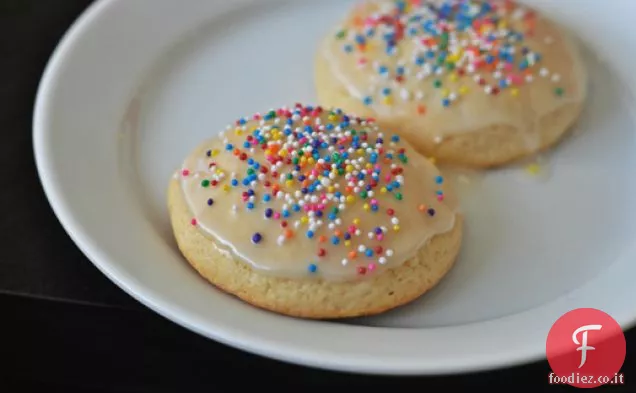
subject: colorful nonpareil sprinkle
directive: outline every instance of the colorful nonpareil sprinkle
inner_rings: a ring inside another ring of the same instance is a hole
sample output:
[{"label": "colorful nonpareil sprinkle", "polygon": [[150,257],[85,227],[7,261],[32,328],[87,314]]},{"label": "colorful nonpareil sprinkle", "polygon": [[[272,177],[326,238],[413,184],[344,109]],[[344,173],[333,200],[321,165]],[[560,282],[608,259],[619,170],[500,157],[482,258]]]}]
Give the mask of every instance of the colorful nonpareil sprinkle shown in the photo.
[{"label": "colorful nonpareil sprinkle", "polygon": [[[507,90],[512,97],[519,97],[521,87],[532,82],[538,77],[549,78],[554,83],[560,83],[560,76],[542,66],[543,55],[530,47],[528,37],[534,37],[537,23],[537,14],[510,0],[446,0],[442,1],[420,0],[388,0],[379,2],[378,10],[365,17],[356,17],[348,28],[338,30],[335,36],[337,44],[361,67],[372,67],[374,74],[372,90],[361,99],[366,106],[380,104],[391,105],[399,98],[404,101],[424,99],[422,92],[414,88],[410,80],[416,80],[419,87],[429,84],[440,94],[440,105],[445,108],[451,107],[471,90],[470,85],[477,85],[471,89],[496,97]],[[556,96],[564,96],[565,90],[558,85],[554,90]],[[425,106],[417,105],[416,112],[425,116]],[[543,44],[550,45],[554,40],[550,37],[544,37]],[[369,55],[369,48],[380,48],[373,55]]]},{"label": "colorful nonpareil sprinkle", "polygon": [[534,176],[538,175],[541,171],[541,166],[537,163],[532,163],[528,165],[525,167],[527,173]]},{"label": "colorful nonpareil sprinkle", "polygon": [[252,241],[255,245],[256,244],[260,243],[262,239],[262,235],[259,233],[255,233],[252,237]]},{"label": "colorful nonpareil sprinkle", "polygon": [[[401,230],[399,212],[419,215],[426,220],[434,220],[434,205],[444,200],[443,177],[436,173],[431,175],[430,186],[421,190],[434,189],[432,196],[404,192],[408,179],[404,170],[413,158],[399,136],[383,134],[373,120],[349,116],[338,109],[326,111],[321,108],[297,104],[292,108],[282,108],[239,119],[231,125],[221,137],[223,151],[207,150],[201,158],[208,169],[195,184],[206,193],[207,209],[217,209],[221,206],[231,206],[231,212],[261,217],[271,230],[251,233],[252,247],[262,244],[271,244],[283,247],[294,242],[310,242],[315,250],[310,260],[298,261],[311,273],[319,273],[321,264],[330,263],[353,264],[358,274],[369,274],[388,262],[393,255],[390,245],[391,237]],[[333,261],[333,250],[341,247],[346,258]],[[183,177],[192,176],[194,168],[184,168],[180,172]],[[215,194],[215,201],[207,193],[220,188],[228,192]],[[233,134],[231,143],[227,133]],[[414,184],[422,184],[419,178]]]}]

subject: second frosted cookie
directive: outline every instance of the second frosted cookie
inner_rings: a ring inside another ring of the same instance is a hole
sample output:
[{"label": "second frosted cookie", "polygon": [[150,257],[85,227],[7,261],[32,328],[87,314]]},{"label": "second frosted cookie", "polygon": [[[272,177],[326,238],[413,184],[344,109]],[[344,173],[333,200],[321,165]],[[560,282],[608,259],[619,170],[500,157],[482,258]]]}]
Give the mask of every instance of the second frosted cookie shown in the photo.
[{"label": "second frosted cookie", "polygon": [[375,0],[359,3],[320,45],[316,65],[316,85],[320,101],[324,105],[340,107],[349,112],[377,119],[380,124],[402,134],[422,152],[444,162],[477,167],[491,167],[501,165],[545,149],[558,142],[579,116],[586,96],[586,72],[577,47],[557,26],[534,11],[509,1],[427,1]]}]

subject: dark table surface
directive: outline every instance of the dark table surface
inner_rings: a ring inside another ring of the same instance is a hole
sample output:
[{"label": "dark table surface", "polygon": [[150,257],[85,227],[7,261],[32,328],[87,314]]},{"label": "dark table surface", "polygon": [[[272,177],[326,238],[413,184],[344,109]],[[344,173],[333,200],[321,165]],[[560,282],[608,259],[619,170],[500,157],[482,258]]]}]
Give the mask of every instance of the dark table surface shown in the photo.
[{"label": "dark table surface", "polygon": [[[70,24],[90,4],[91,0],[0,0],[0,74],[4,78],[0,88],[0,119],[4,140],[0,145],[0,170],[5,181],[0,196],[0,240],[3,252],[0,258],[0,309],[4,311],[0,327],[0,356],[4,362],[0,370],[0,391],[17,392],[43,388],[49,391],[72,387],[85,391],[148,392],[192,392],[236,390],[258,381],[261,387],[276,389],[314,387],[410,389],[435,390],[452,387],[473,390],[480,387],[517,389],[523,385],[537,391],[567,389],[548,385],[549,366],[544,362],[492,372],[449,377],[396,378],[342,374],[290,365],[241,352],[196,335],[155,314],[131,298],[98,272],[67,236],[51,210],[41,188],[32,155],[31,122],[34,99],[41,74],[52,51]],[[631,391],[631,376],[636,374],[636,331],[627,332],[628,355],[623,369],[626,385],[606,387],[616,392]]]}]

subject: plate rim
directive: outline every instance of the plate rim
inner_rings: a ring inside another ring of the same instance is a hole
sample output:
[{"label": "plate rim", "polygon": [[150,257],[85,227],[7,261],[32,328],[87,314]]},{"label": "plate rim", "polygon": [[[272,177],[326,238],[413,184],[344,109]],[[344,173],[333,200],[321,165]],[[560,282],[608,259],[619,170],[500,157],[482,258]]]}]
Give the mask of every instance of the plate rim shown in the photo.
[{"label": "plate rim", "polygon": [[[478,356],[473,360],[463,360],[460,365],[452,365],[448,362],[438,365],[430,361],[419,362],[407,365],[403,363],[393,364],[380,360],[346,357],[339,358],[338,354],[327,354],[270,341],[260,337],[246,336],[240,332],[233,332],[220,324],[214,332],[203,329],[195,323],[196,316],[184,315],[183,310],[177,310],[146,286],[134,283],[134,279],[119,271],[99,245],[99,241],[83,231],[82,225],[65,199],[63,189],[55,180],[55,172],[48,169],[51,158],[47,150],[49,138],[50,97],[54,94],[57,79],[76,43],[86,30],[90,28],[97,17],[109,8],[125,2],[121,0],[97,0],[86,8],[65,32],[49,59],[38,86],[33,114],[33,149],[37,172],[45,195],[56,217],[65,231],[88,260],[111,281],[132,297],[161,316],[205,337],[244,351],[280,361],[322,369],[353,372],[363,374],[402,375],[448,375],[508,368],[545,359],[545,348],[527,345],[514,351],[502,351],[496,356]],[[505,321],[510,322],[547,305],[540,305],[527,311],[475,323],[487,326]],[[617,318],[625,331],[636,324],[636,314]],[[379,329],[386,330],[390,328],[353,327],[348,325],[347,329]],[[391,328],[396,331],[412,330]],[[549,304],[562,298],[554,298]]]}]

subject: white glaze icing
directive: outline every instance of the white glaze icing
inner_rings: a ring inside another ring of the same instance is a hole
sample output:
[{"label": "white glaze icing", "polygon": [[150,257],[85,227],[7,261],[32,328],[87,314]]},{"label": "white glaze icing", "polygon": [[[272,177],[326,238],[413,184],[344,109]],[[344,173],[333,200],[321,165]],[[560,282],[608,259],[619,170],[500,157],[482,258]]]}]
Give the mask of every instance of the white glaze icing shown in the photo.
[{"label": "white glaze icing", "polygon": [[[372,0],[358,4],[343,23],[323,43],[320,50],[331,73],[352,97],[365,103],[380,118],[406,119],[412,127],[435,135],[439,141],[450,135],[475,131],[494,126],[509,126],[525,131],[529,150],[536,148],[539,120],[568,104],[583,102],[587,94],[587,75],[576,44],[565,32],[533,11],[509,2],[499,1],[484,2],[461,0],[442,1],[422,0],[420,6],[409,6],[410,1]],[[473,28],[457,29],[458,15],[470,13],[459,7],[470,7],[477,13],[483,3],[496,8],[472,19]],[[393,52],[388,54],[386,34],[402,34],[404,38],[394,39]],[[445,19],[437,16],[445,3],[455,7]],[[494,58],[494,69],[489,69],[488,55]],[[403,12],[397,12],[401,3],[408,4]],[[440,32],[446,28],[450,31],[443,39]],[[380,91],[387,88],[392,91],[387,96]],[[529,65],[523,69],[519,68],[523,61]],[[518,33],[524,35],[523,39],[516,39]],[[488,23],[493,16],[499,20]],[[399,67],[403,67],[403,73],[399,75]],[[429,10],[434,4],[436,11]]]},{"label": "white glaze icing", "polygon": [[[434,236],[449,231],[455,224],[457,202],[435,166],[399,138],[380,131],[375,124],[347,117],[339,111],[326,112],[311,107],[275,110],[276,116],[264,118],[258,116],[241,119],[220,136],[204,142],[189,155],[178,173],[185,200],[192,214],[194,225],[214,242],[212,246],[264,273],[287,277],[313,276],[333,280],[345,280],[374,274],[399,265],[410,258]],[[256,232],[262,237],[256,244],[253,239]]]}]

